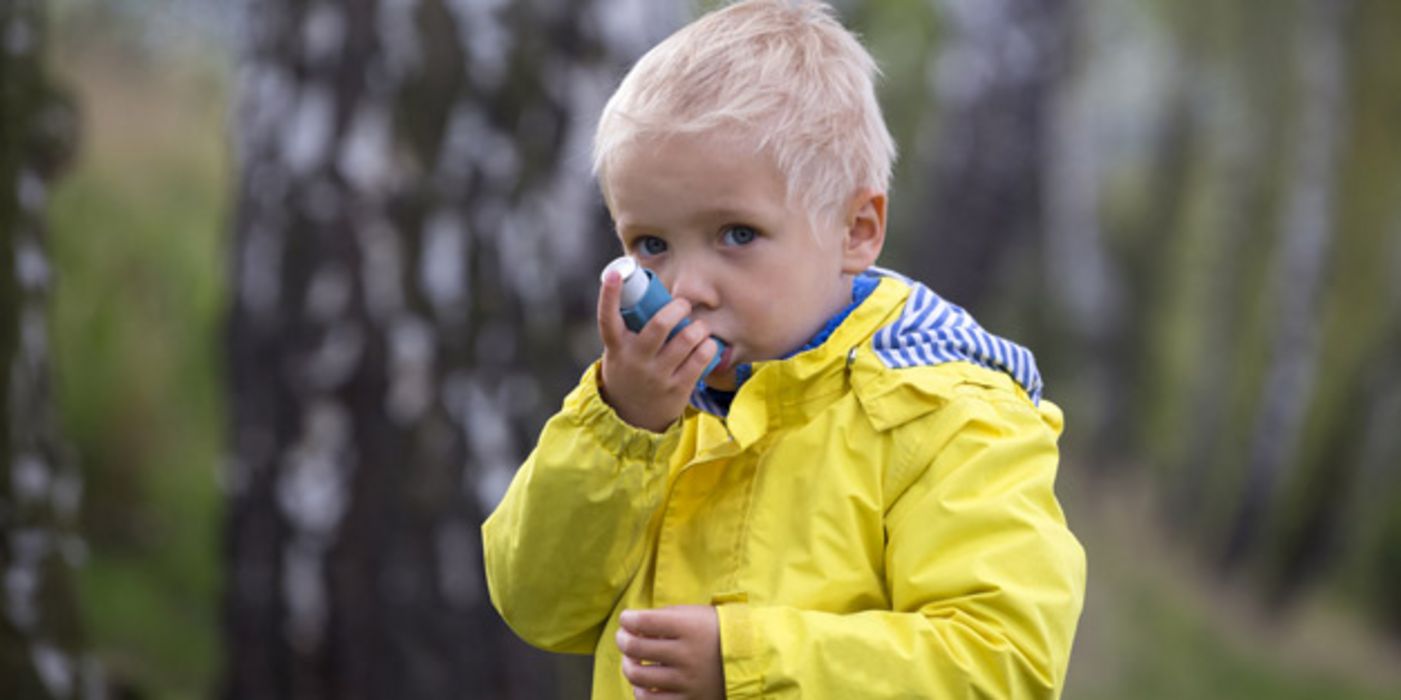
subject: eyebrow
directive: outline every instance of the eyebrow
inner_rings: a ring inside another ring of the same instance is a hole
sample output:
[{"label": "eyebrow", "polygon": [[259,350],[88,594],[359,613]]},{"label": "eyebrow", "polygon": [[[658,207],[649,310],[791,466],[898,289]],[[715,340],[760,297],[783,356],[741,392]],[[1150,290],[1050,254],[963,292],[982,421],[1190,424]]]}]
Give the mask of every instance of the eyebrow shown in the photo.
[{"label": "eyebrow", "polygon": [[645,235],[662,229],[664,227],[645,223],[629,222],[622,224],[615,221],[614,226],[614,231],[617,236],[625,239],[631,236]]},{"label": "eyebrow", "polygon": [[[758,223],[760,216],[755,212],[732,207],[715,207],[701,210],[688,217],[688,223],[693,223],[697,221],[714,221]],[[629,234],[638,235],[651,231],[663,230],[668,227],[656,223],[636,221],[615,221],[615,230],[620,236]]]},{"label": "eyebrow", "polygon": [[752,211],[747,211],[735,208],[720,207],[701,211],[696,216],[709,219],[741,220],[748,221],[757,219],[758,215]]}]

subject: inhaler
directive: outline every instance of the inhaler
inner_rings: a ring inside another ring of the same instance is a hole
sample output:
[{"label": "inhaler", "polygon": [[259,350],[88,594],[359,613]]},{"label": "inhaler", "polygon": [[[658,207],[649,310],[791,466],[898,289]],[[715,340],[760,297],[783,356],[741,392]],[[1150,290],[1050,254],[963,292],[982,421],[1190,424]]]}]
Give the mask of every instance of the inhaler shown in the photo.
[{"label": "inhaler", "polygon": [[[627,328],[638,333],[651,317],[673,299],[660,279],[651,270],[641,267],[632,256],[624,256],[616,259],[604,268],[601,278],[606,276],[609,271],[619,272],[622,283],[620,303],[621,313]],[[725,343],[718,338],[711,336],[717,347],[714,355],[701,375],[702,382],[719,363],[726,349]],[[684,317],[670,332],[668,340],[692,321]]]}]

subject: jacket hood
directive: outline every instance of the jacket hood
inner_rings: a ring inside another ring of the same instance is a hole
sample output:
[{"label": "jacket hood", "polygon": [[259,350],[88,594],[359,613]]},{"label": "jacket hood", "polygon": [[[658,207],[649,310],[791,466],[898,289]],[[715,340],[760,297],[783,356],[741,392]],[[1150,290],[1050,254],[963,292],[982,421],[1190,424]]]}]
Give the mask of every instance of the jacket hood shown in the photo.
[{"label": "jacket hood", "polygon": [[944,299],[925,285],[895,272],[879,268],[870,268],[874,274],[898,279],[912,289],[899,318],[875,332],[871,346],[886,367],[898,369],[920,366],[933,366],[948,362],[963,361],[1007,374],[1022,387],[1034,403],[1039,404],[1043,388],[1043,382],[1032,353],[1023,346],[988,332],[964,309]]}]

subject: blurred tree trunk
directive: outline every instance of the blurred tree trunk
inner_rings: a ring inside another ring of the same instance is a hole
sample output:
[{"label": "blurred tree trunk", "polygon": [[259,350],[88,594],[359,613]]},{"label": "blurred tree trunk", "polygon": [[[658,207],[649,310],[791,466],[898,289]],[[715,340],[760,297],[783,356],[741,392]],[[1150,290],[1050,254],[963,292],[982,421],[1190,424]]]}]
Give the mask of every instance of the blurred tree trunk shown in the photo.
[{"label": "blurred tree trunk", "polygon": [[[1394,637],[1401,638],[1401,597],[1395,594],[1401,587],[1401,509],[1396,506],[1401,493],[1401,437],[1395,427],[1401,423],[1401,361],[1396,356],[1396,348],[1401,347],[1401,313],[1393,312],[1393,323],[1372,354],[1376,375],[1362,378],[1366,386],[1355,405],[1358,413],[1343,418],[1356,420],[1357,424],[1346,424],[1341,440],[1354,440],[1360,453],[1355,475],[1349,481],[1347,498],[1326,512],[1309,514],[1311,520],[1317,519],[1325,534],[1313,538],[1314,547],[1301,547],[1301,561],[1288,561],[1282,579],[1286,581],[1316,559],[1332,553],[1317,551],[1331,546],[1340,549],[1352,548],[1354,560],[1359,561],[1366,597],[1381,623]],[[1393,278],[1392,310],[1401,310],[1401,278]],[[1401,253],[1401,234],[1394,241],[1396,252]],[[1309,571],[1310,578],[1317,576],[1318,571]],[[1391,259],[1401,262],[1400,253]]]},{"label": "blurred tree trunk", "polygon": [[[1191,356],[1214,360],[1191,363],[1190,375],[1174,378],[1178,398],[1160,403],[1171,405],[1181,431],[1160,436],[1168,474],[1166,509],[1173,526],[1185,535],[1202,538],[1218,550],[1221,531],[1202,524],[1222,522],[1237,503],[1236,494],[1224,486],[1246,460],[1243,435],[1249,428],[1249,408],[1238,397],[1257,394],[1259,374],[1242,371],[1242,365],[1256,365],[1264,341],[1255,333],[1259,280],[1267,278],[1257,250],[1270,247],[1277,236],[1260,222],[1277,220],[1284,159],[1276,155],[1288,151],[1297,133],[1278,115],[1296,113],[1293,75],[1279,67],[1292,64],[1296,43],[1279,39],[1296,34],[1297,12],[1293,7],[1263,15],[1240,3],[1230,7],[1198,3],[1178,8],[1188,26],[1179,26],[1180,83],[1201,140],[1190,157],[1194,177],[1187,192],[1165,192],[1172,205],[1184,209],[1181,228],[1173,232],[1181,273],[1168,277],[1161,289],[1169,296],[1187,300],[1182,316],[1191,331],[1175,333],[1177,339],[1190,339]],[[1170,253],[1157,255],[1149,264],[1165,268]],[[1213,74],[1213,83],[1190,78],[1201,73]],[[1160,335],[1152,341],[1169,346],[1171,342]]]},{"label": "blurred tree trunk", "polygon": [[227,698],[342,698],[581,697],[588,692],[588,666],[530,650],[506,629],[488,602],[481,565],[479,528],[554,405],[597,351],[592,313],[597,270],[615,247],[587,168],[591,123],[626,64],[681,19],[681,3],[466,0],[318,2],[252,2],[236,118],[241,175],[234,236],[234,294],[228,330],[233,442],[228,477]]},{"label": "blurred tree trunk", "polygon": [[73,568],[81,561],[85,546],[74,532],[82,479],[59,435],[51,388],[46,306],[52,277],[46,252],[43,221],[49,184],[70,159],[76,135],[74,109],[49,83],[44,67],[42,3],[37,0],[8,0],[0,5],[0,565],[5,587],[0,606],[0,698],[59,698],[92,697],[96,692],[96,666],[84,653]]},{"label": "blurred tree trunk", "polygon": [[1401,6],[1374,0],[1359,0],[1352,5],[1344,33],[1348,83],[1344,143],[1340,156],[1336,234],[1333,240],[1322,333],[1330,340],[1321,347],[1319,378],[1311,402],[1298,464],[1290,481],[1281,490],[1267,570],[1275,599],[1286,602],[1326,575],[1342,568],[1345,575],[1364,573],[1367,584],[1350,592],[1355,598],[1367,600],[1393,632],[1401,630],[1401,600],[1396,595],[1401,554],[1396,503],[1401,493],[1401,437],[1395,429],[1401,418],[1401,275],[1401,144],[1394,118],[1401,106],[1401,53],[1388,30],[1401,20]]},{"label": "blurred tree trunk", "polygon": [[1323,285],[1336,221],[1335,204],[1345,120],[1344,107],[1348,102],[1345,33],[1351,8],[1351,0],[1311,0],[1304,5],[1299,36],[1299,119],[1292,173],[1282,221],[1281,245],[1270,292],[1276,304],[1264,386],[1253,431],[1240,503],[1223,551],[1223,566],[1233,568],[1254,553],[1281,488],[1289,482],[1291,467],[1299,462],[1298,449],[1305,418],[1311,404],[1320,350]]},{"label": "blurred tree trunk", "polygon": [[988,302],[989,291],[1001,288],[1011,272],[1004,263],[1038,242],[1046,220],[1044,165],[1047,156],[1053,84],[1064,67],[1070,0],[938,0],[937,5],[946,24],[936,66],[937,139],[934,146],[924,253],[916,256],[912,270],[953,302],[976,309]]},{"label": "blurred tree trunk", "polygon": [[1090,4],[1076,0],[1063,0],[1042,10],[1056,14],[1043,19],[1046,47],[1044,127],[1039,193],[1044,200],[1039,222],[1030,219],[1027,224],[1039,226],[1041,270],[1036,305],[1026,316],[1041,319],[1040,341],[1045,371],[1063,377],[1055,393],[1060,404],[1076,406],[1076,428],[1070,435],[1081,443],[1093,466],[1102,468],[1121,463],[1127,448],[1121,437],[1130,432],[1124,424],[1132,398],[1126,378],[1131,363],[1124,350],[1124,292],[1113,274],[1101,224],[1101,189],[1104,182],[1101,134],[1108,120],[1100,118],[1101,100],[1094,88],[1095,76],[1110,72],[1093,52],[1098,33]]}]

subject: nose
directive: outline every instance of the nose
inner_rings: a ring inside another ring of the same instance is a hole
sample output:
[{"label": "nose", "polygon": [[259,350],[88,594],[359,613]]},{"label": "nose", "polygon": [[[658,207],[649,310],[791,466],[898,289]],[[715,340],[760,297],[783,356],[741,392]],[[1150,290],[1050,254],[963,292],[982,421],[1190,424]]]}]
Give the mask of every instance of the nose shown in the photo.
[{"label": "nose", "polygon": [[712,277],[703,266],[694,261],[675,265],[670,286],[673,297],[686,299],[695,308],[715,308],[718,304],[718,291]]}]

